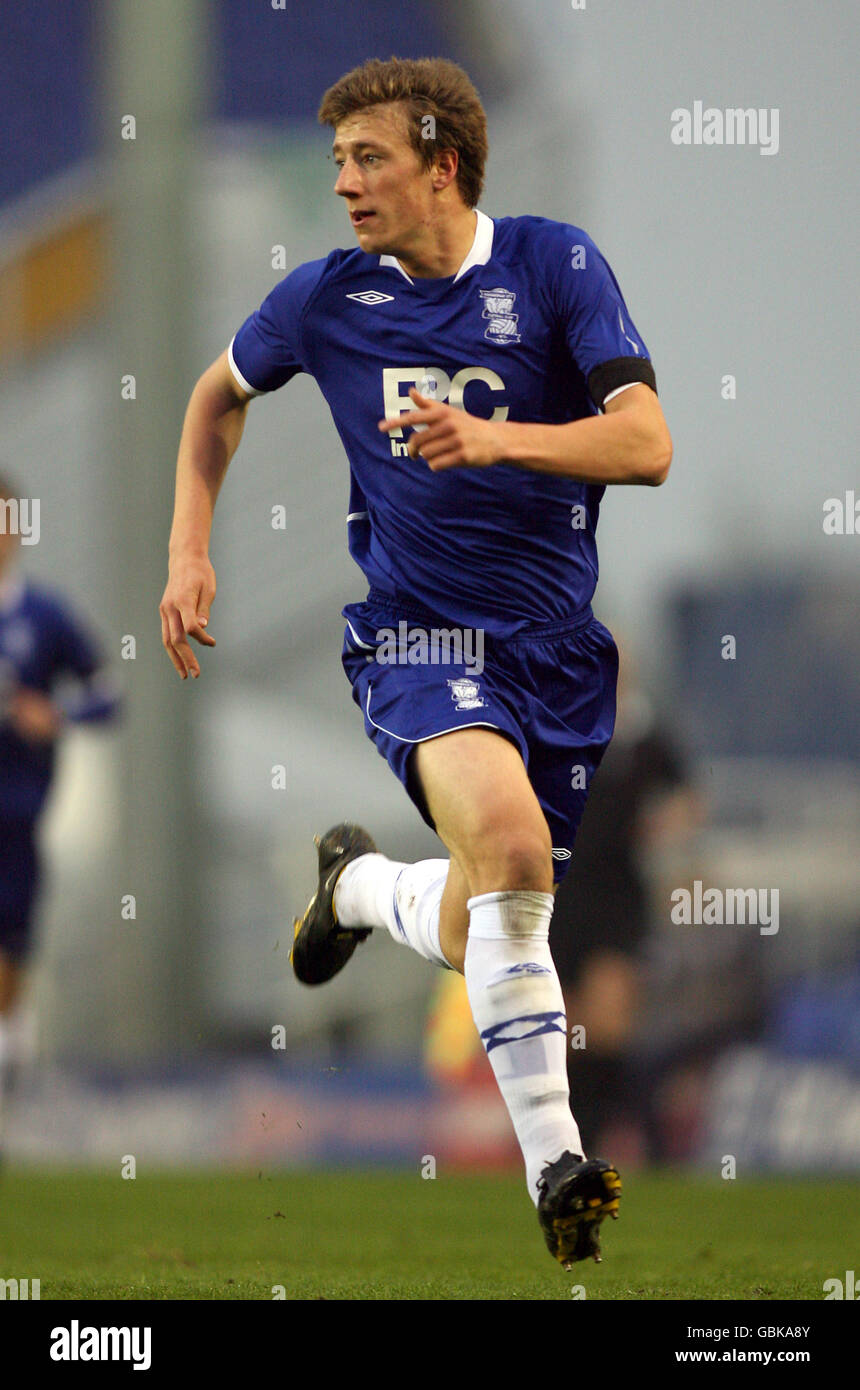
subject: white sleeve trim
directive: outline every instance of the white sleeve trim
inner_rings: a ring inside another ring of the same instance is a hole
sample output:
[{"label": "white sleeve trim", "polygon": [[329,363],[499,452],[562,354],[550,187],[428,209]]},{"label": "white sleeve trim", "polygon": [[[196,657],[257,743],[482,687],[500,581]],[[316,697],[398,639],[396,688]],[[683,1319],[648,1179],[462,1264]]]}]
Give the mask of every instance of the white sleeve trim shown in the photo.
[{"label": "white sleeve trim", "polygon": [[252,396],[259,396],[266,393],[254,387],[248,382],[239,369],[235,361],[233,350],[233,345],[235,341],[235,334],[228,347],[228,360],[230,368],[237,382],[245,392]]},{"label": "white sleeve trim", "polygon": [[609,402],[622,392],[633,386],[639,385],[644,383],[638,381],[628,383],[617,388],[612,391],[604,398],[603,407]]}]

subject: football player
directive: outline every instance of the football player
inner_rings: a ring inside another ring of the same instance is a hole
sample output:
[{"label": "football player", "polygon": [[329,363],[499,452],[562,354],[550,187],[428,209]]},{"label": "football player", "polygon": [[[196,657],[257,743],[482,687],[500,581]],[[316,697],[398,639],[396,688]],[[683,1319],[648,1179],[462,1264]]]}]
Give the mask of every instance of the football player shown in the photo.
[{"label": "football player", "polygon": [[[385,929],[432,962],[464,973],[470,1005],[524,1155],[527,1182],[549,1249],[563,1265],[599,1253],[598,1224],[617,1210],[621,1182],[611,1162],[587,1158],[569,1104],[565,1005],[547,941],[556,885],[564,875],[592,777],[613,732],[617,659],[614,638],[593,616],[598,506],[606,485],[659,486],[667,475],[673,450],[648,352],[605,257],[582,228],[535,216],[493,218],[479,208],[487,148],[486,119],[478,95],[463,69],[445,60],[369,60],[325,93],[318,118],[334,130],[335,193],[342,198],[358,245],[296,267],[244,323],[192,393],[180,445],[168,583],[160,607],[165,648],[181,677],[200,675],[190,640],[214,646],[208,625],[216,583],[207,550],[215,500],[253,397],[281,388],[300,370],[315,377],[329,405],[350,463],[349,547],[369,583],[365,600],[347,605],[343,663],[369,735],[447,851],[446,857],[409,865],[389,860],[361,827],[341,823],[318,839],[318,890],[296,928],[292,960],[297,978],[312,985],[333,977],[372,929]],[[404,638],[392,658],[390,632]]]}]

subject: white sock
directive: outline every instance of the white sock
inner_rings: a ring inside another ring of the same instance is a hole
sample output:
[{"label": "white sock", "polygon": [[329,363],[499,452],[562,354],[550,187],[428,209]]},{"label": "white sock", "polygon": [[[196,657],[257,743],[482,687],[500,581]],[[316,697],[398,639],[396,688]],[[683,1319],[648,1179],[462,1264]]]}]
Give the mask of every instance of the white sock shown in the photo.
[{"label": "white sock", "polygon": [[470,922],[465,961],[465,977],[472,1015],[491,1062],[498,1085],[507,1106],[525,1159],[528,1190],[536,1205],[539,1195],[536,1184],[545,1165],[558,1159],[565,1150],[584,1156],[579,1130],[570,1109],[566,1061],[567,1037],[564,1000],[549,948],[549,927],[554,901],[552,894],[533,891],[506,891],[469,898]]},{"label": "white sock", "polygon": [[449,867],[448,859],[436,859],[407,864],[390,860],[382,854],[366,854],[348,864],[337,880],[334,896],[335,916],[343,926],[367,926],[387,929],[396,942],[411,946],[416,952],[436,965],[450,968],[441,951],[439,940],[440,905]]}]

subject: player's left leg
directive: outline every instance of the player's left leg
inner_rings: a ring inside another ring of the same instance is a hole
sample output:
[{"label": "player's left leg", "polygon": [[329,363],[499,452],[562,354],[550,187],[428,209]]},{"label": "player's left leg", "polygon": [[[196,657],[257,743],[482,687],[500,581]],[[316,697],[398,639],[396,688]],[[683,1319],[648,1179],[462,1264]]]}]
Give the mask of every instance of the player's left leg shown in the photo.
[{"label": "player's left leg", "polygon": [[436,827],[452,857],[408,864],[385,857],[362,828],[346,824],[334,827],[318,841],[320,886],[297,926],[292,958],[295,972],[303,983],[321,983],[340,970],[369,929],[386,928],[397,943],[407,944],[431,962],[463,973],[470,920],[469,899],[491,884],[552,892],[549,834],[543,814],[530,787],[519,750],[509,740],[477,726],[435,737],[416,745],[413,754],[415,773],[411,791],[426,803],[428,780],[446,824]]},{"label": "player's left leg", "polygon": [[17,1037],[18,1027],[17,1008],[20,998],[23,972],[17,959],[0,948],[0,1148],[4,1138],[4,1126],[10,1081],[17,1058]]},{"label": "player's left leg", "polygon": [[390,860],[379,853],[356,860],[345,869],[336,886],[334,899],[335,913],[340,923],[386,928],[395,942],[409,946],[432,963],[452,968],[462,974],[469,920],[468,901],[471,892],[468,880],[454,853],[449,859],[436,859],[407,863]]},{"label": "player's left leg", "polygon": [[316,839],[320,872],[317,889],[301,919],[296,919],[291,960],[296,977],[304,984],[313,985],[328,981],[345,966],[355,950],[373,929],[387,929],[395,942],[410,946],[431,963],[444,967],[449,966],[439,944],[440,907],[449,881],[456,882],[457,870],[444,858],[409,864],[392,860],[377,852],[375,843],[362,827],[343,822]]}]

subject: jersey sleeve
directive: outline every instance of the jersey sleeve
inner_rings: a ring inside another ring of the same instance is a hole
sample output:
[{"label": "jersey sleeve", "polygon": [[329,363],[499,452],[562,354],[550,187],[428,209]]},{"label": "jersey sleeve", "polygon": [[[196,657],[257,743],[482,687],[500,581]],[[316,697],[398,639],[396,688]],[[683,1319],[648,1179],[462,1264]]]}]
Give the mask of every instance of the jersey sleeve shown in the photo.
[{"label": "jersey sleeve", "polygon": [[554,280],[557,308],[561,318],[569,351],[585,379],[590,398],[597,410],[602,411],[607,400],[629,385],[645,383],[656,392],[656,377],[646,345],[634,324],[610,266],[591,238],[580,229],[570,226],[563,248],[563,259]]},{"label": "jersey sleeve", "polygon": [[103,657],[97,642],[87,628],[65,603],[55,599],[52,606],[54,665],[58,674],[70,674],[79,679],[87,680],[103,665]]},{"label": "jersey sleeve", "polygon": [[231,341],[228,351],[230,367],[239,385],[252,395],[259,395],[278,389],[299,372],[309,370],[302,340],[302,319],[309,300],[317,286],[326,262],[321,260],[302,264],[275,287],[255,312],[248,317]]},{"label": "jersey sleeve", "polygon": [[104,722],[114,717],[120,707],[120,694],[116,683],[105,669],[104,656],[99,644],[82,620],[63,602],[55,601],[53,605],[53,644],[54,666],[53,679],[60,687],[56,698],[66,717],[74,722],[87,723]]}]

